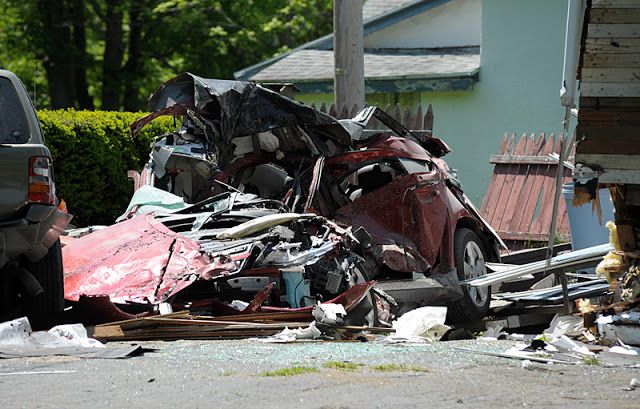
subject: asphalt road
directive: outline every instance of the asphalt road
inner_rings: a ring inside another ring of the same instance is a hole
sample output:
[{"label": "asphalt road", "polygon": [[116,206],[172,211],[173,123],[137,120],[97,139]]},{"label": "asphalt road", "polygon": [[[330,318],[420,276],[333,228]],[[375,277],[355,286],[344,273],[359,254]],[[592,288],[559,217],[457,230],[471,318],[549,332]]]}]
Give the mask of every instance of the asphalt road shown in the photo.
[{"label": "asphalt road", "polygon": [[[523,407],[546,408],[640,408],[640,390],[624,391],[633,377],[640,378],[640,369],[554,364],[532,364],[524,369],[519,361],[459,351],[454,346],[489,351],[504,351],[511,345],[511,341],[459,341],[422,345],[385,346],[373,343],[328,343],[266,344],[254,341],[201,341],[145,342],[142,346],[156,350],[134,358],[114,360],[61,357],[27,358],[0,360],[0,408],[103,408],[391,408],[508,408]],[[54,374],[36,373],[56,370]],[[291,376],[277,376],[286,371]]]}]

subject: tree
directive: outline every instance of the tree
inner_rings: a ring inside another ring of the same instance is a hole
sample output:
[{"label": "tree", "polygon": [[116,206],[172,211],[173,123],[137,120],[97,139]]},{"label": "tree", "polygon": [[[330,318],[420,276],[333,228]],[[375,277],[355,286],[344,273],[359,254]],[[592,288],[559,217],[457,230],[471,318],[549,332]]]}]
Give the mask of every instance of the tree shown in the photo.
[{"label": "tree", "polygon": [[[202,76],[220,78],[232,78],[235,71],[289,49],[329,32],[332,24],[332,0],[138,0],[61,0],[54,2],[46,0],[0,0],[0,43],[0,65],[14,70],[23,78],[32,76],[35,84],[46,84],[49,98],[40,99],[51,108],[73,107],[90,110],[95,106],[110,110],[145,110],[145,98],[164,81],[181,72],[189,71]],[[46,78],[37,79],[33,73],[39,70],[46,72]],[[4,32],[19,28],[19,33]]]},{"label": "tree", "polygon": [[8,4],[6,0],[0,0],[0,68],[9,69],[17,73],[22,79],[29,90],[34,101],[37,107],[46,106],[50,106],[50,100],[46,91],[47,83],[42,62],[36,55],[34,48],[28,39],[27,32],[27,28],[22,22],[25,10],[21,10]]}]

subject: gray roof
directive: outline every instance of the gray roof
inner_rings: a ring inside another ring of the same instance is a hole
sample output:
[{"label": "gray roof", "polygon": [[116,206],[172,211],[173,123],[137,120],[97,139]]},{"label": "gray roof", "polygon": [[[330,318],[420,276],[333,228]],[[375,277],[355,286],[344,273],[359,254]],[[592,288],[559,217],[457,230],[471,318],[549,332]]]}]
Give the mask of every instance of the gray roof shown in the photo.
[{"label": "gray roof", "polygon": [[[370,34],[429,10],[452,0],[389,0],[385,2],[394,5],[392,9],[381,14],[376,15],[364,20],[364,37]],[[240,70],[234,73],[235,78],[241,80],[249,80],[265,67],[269,66],[277,61],[301,50],[307,49],[330,50],[333,46],[333,34],[329,34],[304,44],[290,51],[283,53]],[[373,14],[378,7],[387,7],[380,5],[384,3],[379,0],[369,0],[379,4],[370,6]]]},{"label": "gray roof", "polygon": [[366,0],[363,6],[363,21],[367,20],[374,17],[389,13],[391,11],[401,7],[416,0]]},{"label": "gray roof", "polygon": [[[462,50],[452,49],[412,50],[393,50],[369,52],[365,52],[365,78],[370,79],[429,78],[457,77],[473,75],[478,72],[480,65],[479,47],[470,47]],[[249,80],[261,82],[266,81],[298,82],[321,81],[333,79],[333,52],[329,50],[322,50],[304,49],[293,52],[252,76]]]}]

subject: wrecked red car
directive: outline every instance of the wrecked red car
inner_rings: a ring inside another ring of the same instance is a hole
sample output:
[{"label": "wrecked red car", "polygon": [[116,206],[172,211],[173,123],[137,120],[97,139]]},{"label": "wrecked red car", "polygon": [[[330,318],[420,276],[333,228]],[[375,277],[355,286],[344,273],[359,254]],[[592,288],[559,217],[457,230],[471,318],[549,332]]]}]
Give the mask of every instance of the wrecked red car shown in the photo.
[{"label": "wrecked red car", "polygon": [[[153,145],[150,160],[141,174],[137,184],[154,186],[196,205],[164,212],[154,207],[156,221],[198,243],[208,262],[202,267],[200,259],[172,284],[155,282],[157,288],[185,289],[184,280],[196,282],[176,295],[185,299],[213,297],[228,303],[234,300],[256,300],[270,282],[269,295],[260,299],[263,308],[299,308],[330,299],[357,285],[377,280],[376,287],[386,291],[401,304],[448,304],[450,320],[461,322],[481,318],[487,313],[491,289],[461,288],[458,281],[486,274],[485,261],[499,261],[499,238],[470,202],[442,158],[449,150],[445,143],[428,135],[416,135],[375,107],[369,107],[350,120],[338,120],[254,83],[201,78],[187,73],[166,82],[149,100],[152,113],[131,125],[134,134],[158,116],[169,115],[182,118],[180,129],[157,138]],[[363,315],[370,315],[371,305],[394,301],[382,291],[367,297],[369,308],[363,307]],[[123,215],[126,224],[146,212],[140,201]],[[86,282],[78,279],[68,293],[87,293]],[[368,130],[373,121],[383,122],[389,130]],[[72,248],[64,248],[69,257],[82,251]],[[79,273],[71,267],[67,274]]]}]

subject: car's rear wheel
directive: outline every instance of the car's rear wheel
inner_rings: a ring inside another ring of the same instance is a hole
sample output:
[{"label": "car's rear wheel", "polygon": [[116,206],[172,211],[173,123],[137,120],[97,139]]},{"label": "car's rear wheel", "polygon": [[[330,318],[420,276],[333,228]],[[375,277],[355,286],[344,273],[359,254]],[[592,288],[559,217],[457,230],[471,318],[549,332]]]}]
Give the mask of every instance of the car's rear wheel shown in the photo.
[{"label": "car's rear wheel", "polygon": [[41,328],[53,324],[56,317],[64,308],[64,296],[63,273],[62,258],[60,241],[58,239],[49,249],[46,255],[40,260],[36,262],[28,263],[26,267],[36,278],[44,290],[44,292],[36,296],[27,296],[24,302],[25,311],[29,319],[33,326]]},{"label": "car's rear wheel", "polygon": [[[479,277],[487,274],[487,270],[485,262],[487,258],[487,252],[479,236],[472,230],[465,228],[456,230],[454,241],[454,250],[455,264],[459,280],[466,280]],[[491,295],[491,287],[483,287],[485,288],[463,286],[462,290],[464,294],[462,298],[448,305],[448,317],[450,321],[458,323],[482,319],[488,314]]]}]

